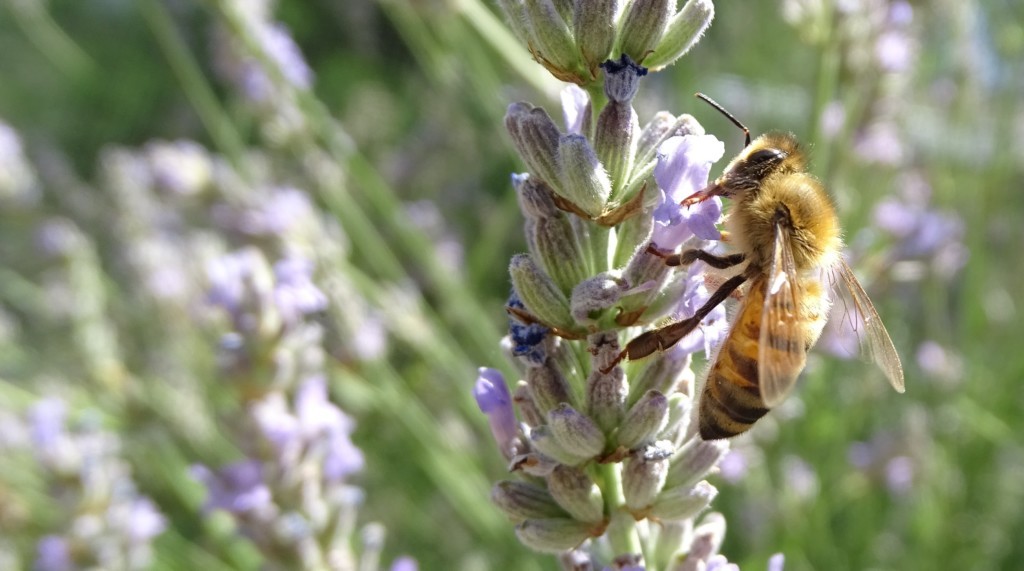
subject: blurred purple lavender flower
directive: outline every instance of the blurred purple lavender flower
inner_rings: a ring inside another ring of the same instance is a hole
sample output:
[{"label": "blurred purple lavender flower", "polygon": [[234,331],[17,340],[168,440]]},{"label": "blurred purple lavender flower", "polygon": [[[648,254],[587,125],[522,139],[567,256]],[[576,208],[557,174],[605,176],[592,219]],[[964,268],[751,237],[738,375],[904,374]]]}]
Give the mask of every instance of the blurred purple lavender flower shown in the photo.
[{"label": "blurred purple lavender flower", "polygon": [[286,325],[292,325],[296,324],[306,317],[322,311],[327,307],[327,299],[325,295],[312,281],[313,269],[312,261],[296,257],[291,257],[279,261],[274,264],[274,272],[276,280],[276,284],[273,295],[276,307]]},{"label": "blurred purple lavender flower", "polygon": [[681,137],[671,137],[658,148],[658,162],[653,173],[661,194],[661,200],[654,214],[655,228],[652,240],[659,248],[673,250],[693,235],[704,240],[716,240],[721,237],[716,225],[721,216],[721,198],[715,197],[690,207],[684,207],[679,204],[683,199],[705,187],[707,183],[711,165],[721,159],[724,153],[724,144],[712,135],[688,135]]},{"label": "blurred purple lavender flower", "polygon": [[0,205],[7,207],[28,207],[34,205],[41,196],[41,187],[36,172],[26,157],[20,136],[16,131],[2,120],[0,120]]},{"label": "blurred purple lavender flower", "polygon": [[91,568],[144,569],[152,564],[151,541],[166,528],[166,520],[150,499],[138,493],[127,466],[119,457],[120,444],[115,434],[103,432],[88,424],[69,429],[67,422],[67,406],[59,399],[45,399],[36,403],[28,412],[33,451],[44,472],[54,505],[51,510],[64,515],[57,524],[62,528],[41,538],[36,546],[36,569],[51,570]]},{"label": "blurred purple lavender flower", "polygon": [[286,565],[315,565],[348,551],[346,534],[354,531],[338,525],[353,521],[362,493],[346,483],[346,478],[364,466],[363,454],[349,439],[355,424],[328,397],[325,377],[314,376],[299,384],[291,398],[279,389],[268,393],[248,407],[249,422],[256,429],[250,457],[215,471],[203,466],[193,467],[192,476],[207,488],[206,510],[222,509],[236,517],[242,533],[251,539],[270,561]]},{"label": "blurred purple lavender flower", "polygon": [[[216,42],[217,70],[234,85],[251,101],[258,104],[268,104],[276,98],[275,73],[293,87],[304,90],[309,89],[313,81],[313,73],[286,26],[269,20],[270,15],[266,14],[262,17],[251,17],[238,19],[247,24],[247,32],[261,53],[249,53],[234,41],[225,39],[232,36],[222,32]],[[277,69],[272,72],[267,68],[268,63]]]}]

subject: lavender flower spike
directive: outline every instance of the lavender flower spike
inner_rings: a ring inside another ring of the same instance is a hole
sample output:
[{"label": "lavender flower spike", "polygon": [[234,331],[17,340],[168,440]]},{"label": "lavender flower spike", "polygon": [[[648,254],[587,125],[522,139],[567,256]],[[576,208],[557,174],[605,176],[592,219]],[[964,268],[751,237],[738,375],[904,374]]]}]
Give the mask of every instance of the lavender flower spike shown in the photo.
[{"label": "lavender flower spike", "polygon": [[512,403],[512,399],[503,376],[498,370],[484,367],[480,367],[478,376],[473,393],[479,407],[488,417],[492,434],[501,451],[507,458],[511,458],[518,429]]},{"label": "lavender flower spike", "polygon": [[663,249],[673,249],[693,235],[706,240],[717,240],[721,236],[715,225],[721,216],[721,200],[717,197],[689,207],[682,207],[679,202],[706,186],[711,164],[721,159],[724,153],[724,144],[712,135],[688,135],[680,137],[671,137],[659,146],[657,157],[658,162],[653,174],[663,197],[654,213],[655,229],[651,240]]}]

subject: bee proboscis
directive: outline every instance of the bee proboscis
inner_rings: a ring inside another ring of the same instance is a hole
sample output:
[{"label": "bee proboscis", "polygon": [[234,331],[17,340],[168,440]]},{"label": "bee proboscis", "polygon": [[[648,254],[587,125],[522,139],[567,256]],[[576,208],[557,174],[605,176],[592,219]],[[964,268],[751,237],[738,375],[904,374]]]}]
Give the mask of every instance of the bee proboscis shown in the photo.
[{"label": "bee proboscis", "polygon": [[724,342],[719,347],[707,371],[701,390],[699,410],[699,431],[704,440],[727,438],[743,433],[787,396],[805,365],[807,352],[816,343],[828,318],[830,306],[829,289],[839,294],[861,327],[862,351],[878,364],[896,391],[904,392],[903,372],[898,354],[869,297],[841,255],[842,245],[838,217],[823,184],[807,172],[804,153],[792,133],[767,133],[751,141],[749,130],[717,103],[700,93],[696,94],[745,131],[745,147],[717,179],[681,203],[688,206],[718,195],[733,201],[725,222],[727,241],[737,253],[721,256],[696,248],[676,254],[654,251],[670,265],[686,266],[700,260],[717,269],[737,268],[741,270],[722,283],[703,306],[691,317],[642,334],[630,341],[610,367],[624,359],[638,359],[672,346],[695,329],[711,310],[743,286],[741,303]]}]

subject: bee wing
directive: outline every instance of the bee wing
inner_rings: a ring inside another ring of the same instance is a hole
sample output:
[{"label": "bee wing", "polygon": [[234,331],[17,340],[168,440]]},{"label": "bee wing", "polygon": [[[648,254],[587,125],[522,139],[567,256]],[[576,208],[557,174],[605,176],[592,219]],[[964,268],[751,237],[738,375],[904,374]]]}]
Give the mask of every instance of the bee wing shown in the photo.
[{"label": "bee wing", "polygon": [[[903,372],[900,360],[892,341],[874,306],[848,264],[841,258],[832,269],[834,290],[840,296],[848,314],[852,314],[851,324],[861,346],[861,354],[878,365],[882,370],[895,390],[902,394],[905,390]],[[837,273],[843,286],[835,283],[834,277]]]},{"label": "bee wing", "polygon": [[772,263],[764,297],[759,343],[759,383],[762,398],[768,409],[778,405],[793,387],[806,359],[806,350],[799,319],[797,270],[792,251],[790,230],[776,222]]}]

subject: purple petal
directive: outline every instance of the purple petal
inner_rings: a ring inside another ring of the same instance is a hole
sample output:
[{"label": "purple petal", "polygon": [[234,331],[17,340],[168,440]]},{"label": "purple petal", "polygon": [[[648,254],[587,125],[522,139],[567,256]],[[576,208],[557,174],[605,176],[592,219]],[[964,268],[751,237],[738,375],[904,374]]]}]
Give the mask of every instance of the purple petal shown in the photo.
[{"label": "purple petal", "polygon": [[724,144],[711,135],[688,135],[680,137],[671,137],[662,144],[658,151],[658,163],[653,174],[661,191],[661,201],[654,213],[655,229],[652,239],[660,248],[673,249],[693,235],[705,240],[716,240],[721,237],[716,225],[721,216],[721,200],[717,197],[685,208],[678,203],[707,185],[711,164],[721,158],[724,152]]},{"label": "purple petal", "polygon": [[474,388],[474,396],[480,408],[488,417],[492,433],[500,449],[504,452],[515,438],[518,429],[512,404],[512,399],[502,374],[496,369],[481,367]]},{"label": "purple petal", "polygon": [[560,92],[560,95],[567,134],[582,134],[582,127],[586,112],[586,108],[589,103],[589,97],[586,92],[575,84],[571,84]]},{"label": "purple petal", "polygon": [[671,137],[660,145],[657,155],[658,162],[654,172],[655,179],[659,187],[667,193],[669,199],[678,202],[706,186],[711,165],[721,159],[724,153],[724,144],[712,135],[687,135]]}]

